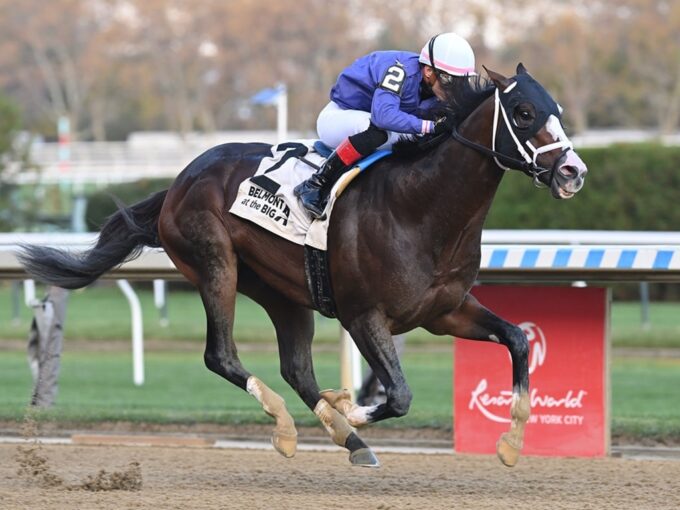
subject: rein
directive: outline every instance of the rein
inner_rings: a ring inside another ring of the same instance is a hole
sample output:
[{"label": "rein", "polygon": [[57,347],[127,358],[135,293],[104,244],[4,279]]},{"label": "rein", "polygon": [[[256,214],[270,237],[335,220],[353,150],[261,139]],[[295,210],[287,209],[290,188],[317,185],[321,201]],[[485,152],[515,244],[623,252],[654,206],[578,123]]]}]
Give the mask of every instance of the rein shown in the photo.
[{"label": "rein", "polygon": [[[537,148],[527,141],[527,146],[533,153],[533,158],[529,155],[517,137],[508,118],[507,113],[501,104],[498,87],[496,89],[494,103],[494,116],[492,138],[492,148],[469,140],[459,133],[457,127],[453,127],[451,135],[454,139],[462,144],[494,159],[495,163],[502,169],[506,171],[513,169],[519,170],[532,178],[534,183],[538,187],[547,187],[538,179],[542,174],[549,172],[550,178],[547,186],[551,186],[559,163],[568,150],[573,147],[570,141],[560,141]],[[499,111],[502,112],[502,117],[519,153],[523,156],[523,160],[509,156],[495,150],[497,131],[499,120]],[[538,165],[536,161],[539,155],[557,148],[563,148],[561,157],[557,158],[551,168],[546,168]],[[509,92],[517,83],[513,83],[503,92]]]},{"label": "rein", "polygon": [[491,149],[481,144],[472,141],[464,137],[458,132],[457,127],[454,127],[451,134],[454,139],[462,144],[494,159],[499,167],[505,170],[509,169],[498,162],[499,158],[505,161],[509,166],[521,171],[529,176],[536,177],[542,173],[549,170],[542,167],[539,167],[525,161],[513,158],[497,151]]}]

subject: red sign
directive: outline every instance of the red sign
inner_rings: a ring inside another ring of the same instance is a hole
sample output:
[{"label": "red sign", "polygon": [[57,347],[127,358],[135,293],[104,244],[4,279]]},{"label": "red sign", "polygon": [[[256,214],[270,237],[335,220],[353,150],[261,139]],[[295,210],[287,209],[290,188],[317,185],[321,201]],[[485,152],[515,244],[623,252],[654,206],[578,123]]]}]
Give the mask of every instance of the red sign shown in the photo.
[{"label": "red sign", "polygon": [[[559,456],[603,456],[609,452],[609,421],[607,391],[607,352],[608,292],[601,288],[482,286],[474,288],[473,293],[482,304],[504,319],[521,327],[528,336],[530,349],[529,360],[531,414],[525,430],[523,454]],[[497,437],[510,429],[510,405],[512,398],[511,360],[506,347],[495,343],[457,339],[454,345],[454,441],[456,452],[494,453]]]}]

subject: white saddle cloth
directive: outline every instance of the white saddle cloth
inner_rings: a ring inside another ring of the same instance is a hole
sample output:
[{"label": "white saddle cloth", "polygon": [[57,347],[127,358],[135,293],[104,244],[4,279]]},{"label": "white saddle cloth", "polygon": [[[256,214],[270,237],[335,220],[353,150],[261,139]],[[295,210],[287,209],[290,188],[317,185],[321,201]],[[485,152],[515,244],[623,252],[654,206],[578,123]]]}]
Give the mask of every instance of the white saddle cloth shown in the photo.
[{"label": "white saddle cloth", "polygon": [[[272,156],[263,158],[253,178],[244,180],[239,187],[237,196],[229,212],[254,223],[279,236],[299,245],[307,245],[326,251],[327,229],[331,213],[336,197],[336,190],[347,176],[343,175],[334,186],[330,194],[324,220],[313,220],[292,193],[295,186],[310,177],[317,169],[288,154],[296,148],[288,144],[283,144],[282,150],[277,146],[272,146]],[[320,167],[325,159],[313,149],[314,140],[304,140],[295,142],[305,145],[308,149],[305,159]],[[277,169],[270,169],[280,164]]]}]

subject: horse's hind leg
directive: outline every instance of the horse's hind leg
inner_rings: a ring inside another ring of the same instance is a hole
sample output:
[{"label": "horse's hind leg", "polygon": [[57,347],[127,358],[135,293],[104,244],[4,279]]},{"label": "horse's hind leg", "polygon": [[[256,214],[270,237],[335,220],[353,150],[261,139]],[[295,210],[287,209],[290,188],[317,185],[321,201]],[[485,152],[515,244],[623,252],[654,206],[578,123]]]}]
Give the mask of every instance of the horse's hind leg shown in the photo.
[{"label": "horse's hind leg", "polygon": [[520,328],[502,319],[484,307],[472,295],[467,295],[463,305],[457,310],[441,317],[424,327],[435,334],[446,334],[463,338],[499,343],[507,347],[511,355],[513,376],[513,392],[510,412],[511,416],[511,426],[510,431],[502,434],[497,443],[497,453],[502,463],[510,467],[516,464],[523,446],[524,430],[530,414],[528,359],[528,339]]},{"label": "horse's hind leg", "polygon": [[230,267],[221,269],[222,278],[210,278],[201,284],[200,291],[206,312],[208,325],[204,358],[206,365],[209,369],[245,390],[260,402],[265,412],[277,421],[272,438],[272,443],[276,450],[287,458],[295,455],[297,442],[297,433],[293,419],[288,412],[283,399],[258,378],[248,373],[241,365],[232,336],[236,286],[236,267],[235,263]]},{"label": "horse's hind leg", "polygon": [[297,443],[297,432],[292,418],[286,408],[283,399],[257,378],[244,369],[239,359],[233,339],[233,327],[238,264],[231,240],[222,223],[212,213],[206,212],[181,215],[181,225],[176,225],[168,221],[161,224],[164,243],[167,252],[180,270],[198,286],[205,310],[207,321],[206,345],[204,359],[206,366],[212,371],[251,394],[261,403],[264,411],[277,420],[272,442],[277,451],[286,457],[294,456]]},{"label": "horse's hind leg", "polygon": [[[282,376],[298,394],[305,403],[318,417],[336,444],[349,450],[351,464],[378,468],[379,463],[372,451],[359,437],[346,418],[330,405],[319,391],[314,373],[311,349],[314,330],[313,312],[290,301],[274,290],[260,283],[255,283],[256,277],[249,278],[246,274],[242,274],[239,284],[239,290],[259,303],[267,312],[275,327],[279,347],[280,367]],[[246,281],[254,282],[250,286]]]}]

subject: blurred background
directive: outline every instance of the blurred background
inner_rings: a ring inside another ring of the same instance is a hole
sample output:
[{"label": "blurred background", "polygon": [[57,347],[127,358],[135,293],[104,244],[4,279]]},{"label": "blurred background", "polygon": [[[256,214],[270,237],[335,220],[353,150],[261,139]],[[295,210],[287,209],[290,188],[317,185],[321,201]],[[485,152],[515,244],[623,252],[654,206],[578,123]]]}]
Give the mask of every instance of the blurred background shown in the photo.
[{"label": "blurred background", "polygon": [[[2,185],[0,230],[43,230],[72,228],[73,196],[91,195],[112,183],[174,177],[192,158],[211,145],[236,140],[276,141],[277,111],[251,100],[260,90],[280,86],[287,91],[287,126],[290,136],[315,137],[315,120],[339,71],[359,56],[376,49],[419,50],[432,34],[453,30],[468,38],[476,52],[478,69],[483,65],[511,76],[519,60],[544,84],[565,108],[565,125],[579,147],[602,146],[615,142],[658,141],[677,145],[680,114],[680,4],[664,0],[483,0],[392,0],[388,7],[381,0],[352,0],[332,5],[322,0],[282,0],[271,6],[249,0],[51,0],[0,1],[0,144]],[[95,203],[89,207],[87,228],[94,230],[111,207]],[[131,201],[165,185],[161,183],[121,190],[122,200]],[[496,218],[509,218],[506,214],[492,214],[489,227],[528,226],[499,224]],[[611,220],[614,228],[656,228]],[[82,201],[75,208],[84,215]],[[508,221],[522,221],[514,213]]]},{"label": "blurred background", "polygon": [[[431,35],[452,30],[467,38],[476,52],[477,64],[511,76],[520,60],[565,108],[565,127],[590,170],[587,185],[575,199],[558,203],[517,175],[506,176],[485,226],[489,228],[680,231],[680,131],[680,2],[673,0],[363,0],[280,0],[273,2],[237,0],[0,0],[0,232],[94,231],[115,208],[110,193],[130,204],[166,187],[188,162],[210,146],[231,141],[262,141],[275,143],[280,135],[281,92],[286,96],[286,137],[315,137],[315,121],[339,72],[353,60],[374,49],[400,49],[418,52]],[[127,368],[127,343],[122,343],[123,354],[106,354],[104,369],[82,353],[92,341],[113,342],[129,339],[129,311],[116,289],[108,283],[71,296],[65,346],[75,353],[65,360],[82,368],[65,370],[63,405],[76,417],[85,409],[105,409],[114,399],[121,407],[100,412],[135,417]],[[183,352],[183,341],[193,342],[190,352],[170,359],[150,357],[149,386],[168,398],[171,410],[153,411],[157,395],[135,407],[143,419],[226,419],[222,401],[211,393],[184,414],[172,407],[177,399],[165,389],[191,358],[192,374],[218,395],[233,391],[202,367],[200,356],[205,324],[198,297],[175,283],[164,324],[159,322],[150,287],[140,284],[147,339],[173,341],[175,352]],[[680,291],[677,285],[653,284],[647,290],[656,304],[640,317],[638,284],[614,284],[613,339],[615,347],[670,349],[680,347],[680,330],[676,318]],[[0,407],[0,419],[19,416],[30,385],[23,352],[31,311],[18,305],[17,288],[0,281],[0,343],[13,353],[3,355],[4,387],[11,389]],[[238,304],[244,315],[236,335],[246,343],[274,345],[273,330],[264,316],[245,300]],[[432,407],[445,413],[412,418],[415,425],[450,426],[450,387]],[[641,379],[664,372],[666,379],[649,383],[658,388],[677,387],[677,367],[642,362]],[[439,356],[437,370],[423,360],[423,392],[432,387],[431,377],[450,379],[451,364],[449,355]],[[319,338],[333,349],[337,342],[337,324],[319,318]],[[321,353],[327,385],[336,386],[337,355]],[[435,339],[421,331],[409,336],[409,343],[443,342],[436,348],[450,353],[450,339]],[[614,379],[625,385],[631,364],[628,357],[614,363]],[[668,403],[662,399],[653,428],[667,422]],[[625,411],[616,411],[615,422],[627,434]],[[613,397],[630,403],[630,387]],[[674,416],[673,432],[680,438],[680,416]],[[276,373],[275,356],[263,363]],[[256,405],[250,418],[262,419]],[[637,402],[650,402],[644,391]]]},{"label": "blurred background", "polygon": [[357,57],[375,49],[403,49],[417,52],[432,34],[453,30],[468,38],[476,52],[480,71],[482,64],[510,75],[521,60],[531,72],[557,96],[566,110],[566,123],[575,134],[589,129],[619,127],[652,129],[666,135],[677,130],[680,113],[680,7],[677,2],[656,0],[490,0],[486,1],[394,0],[387,5],[379,0],[348,1],[332,5],[322,0],[283,0],[267,6],[251,0],[99,0],[1,1],[0,81],[6,102],[22,111],[21,129],[55,141],[58,118],[65,116],[70,120],[73,141],[125,141],[136,131],[211,132],[221,130],[272,129],[272,115],[252,112],[248,100],[255,91],[282,81],[289,87],[291,126],[295,130],[314,133],[316,114],[327,101],[329,89],[339,71]]}]

